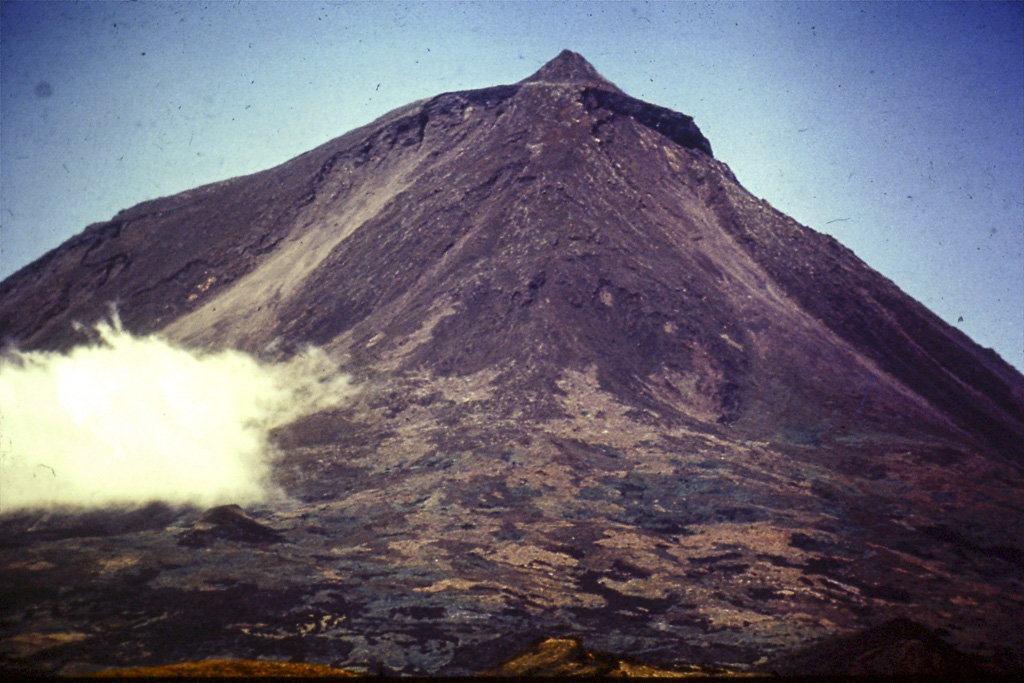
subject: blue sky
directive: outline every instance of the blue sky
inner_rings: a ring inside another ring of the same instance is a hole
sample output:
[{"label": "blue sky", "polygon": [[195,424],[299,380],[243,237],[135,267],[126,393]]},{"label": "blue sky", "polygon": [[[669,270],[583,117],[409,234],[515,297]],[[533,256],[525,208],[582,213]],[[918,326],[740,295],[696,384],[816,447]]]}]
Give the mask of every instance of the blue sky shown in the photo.
[{"label": "blue sky", "polygon": [[141,201],[275,165],[410,101],[447,91],[520,81],[565,48],[579,52],[629,94],[691,115],[746,188],[807,226],[831,234],[914,297],[1019,368],[1024,368],[1024,3],[955,3],[425,2],[415,3],[309,2],[1,2],[0,7],[0,275],[6,276],[83,229]]}]

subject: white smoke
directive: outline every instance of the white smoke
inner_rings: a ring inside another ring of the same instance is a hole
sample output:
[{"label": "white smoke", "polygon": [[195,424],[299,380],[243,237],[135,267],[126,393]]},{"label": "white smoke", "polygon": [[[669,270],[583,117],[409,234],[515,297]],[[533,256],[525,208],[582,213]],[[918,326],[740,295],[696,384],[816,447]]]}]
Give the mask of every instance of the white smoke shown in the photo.
[{"label": "white smoke", "polygon": [[136,337],[123,330],[115,315],[113,322],[97,324],[98,341],[66,352],[13,352],[0,359],[0,512],[55,507],[81,508],[143,504],[155,501],[204,505],[256,502],[276,493],[268,478],[272,453],[268,441],[269,430],[312,412],[338,405],[351,391],[346,377],[340,374],[322,351],[311,348],[284,364],[264,364],[238,350],[199,354],[176,346],[158,336]]}]

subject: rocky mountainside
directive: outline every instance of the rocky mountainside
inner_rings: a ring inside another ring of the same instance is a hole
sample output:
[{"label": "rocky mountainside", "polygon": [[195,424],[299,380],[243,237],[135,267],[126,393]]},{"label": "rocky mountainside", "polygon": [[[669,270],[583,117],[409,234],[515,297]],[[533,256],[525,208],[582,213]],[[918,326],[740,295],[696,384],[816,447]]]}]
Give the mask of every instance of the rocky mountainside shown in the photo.
[{"label": "rocky mountainside", "polygon": [[813,641],[908,615],[998,669],[1021,667],[1024,551],[1024,486],[1024,377],[899,290],[836,241],[798,224],[745,191],[689,117],[628,96],[568,50],[520,83],[417,101],[273,169],[141,204],[96,225],[0,283],[0,338],[23,349],[66,349],[83,340],[72,321],[91,323],[116,302],[126,328],[201,350],[240,349],[268,361],[286,360],[310,343],[322,348],[354,377],[360,390],[346,406],[319,412],[277,429],[274,477],[288,498],[261,506],[196,510],[160,505],[127,512],[23,513],[0,519],[0,571],[5,589],[0,652],[22,664],[58,671],[259,656],[408,673],[455,674],[484,671],[539,637],[562,634],[660,666],[747,666]]}]

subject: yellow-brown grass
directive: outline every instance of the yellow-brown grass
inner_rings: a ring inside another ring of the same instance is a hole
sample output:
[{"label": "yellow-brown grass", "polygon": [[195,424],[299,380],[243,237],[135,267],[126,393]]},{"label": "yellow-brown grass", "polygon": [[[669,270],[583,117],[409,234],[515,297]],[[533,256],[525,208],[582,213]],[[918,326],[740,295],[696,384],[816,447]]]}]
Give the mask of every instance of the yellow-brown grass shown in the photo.
[{"label": "yellow-brown grass", "polygon": [[161,666],[119,669],[87,674],[82,676],[103,678],[140,677],[355,677],[361,675],[351,671],[315,664],[248,660],[207,660],[209,661],[189,662]]}]

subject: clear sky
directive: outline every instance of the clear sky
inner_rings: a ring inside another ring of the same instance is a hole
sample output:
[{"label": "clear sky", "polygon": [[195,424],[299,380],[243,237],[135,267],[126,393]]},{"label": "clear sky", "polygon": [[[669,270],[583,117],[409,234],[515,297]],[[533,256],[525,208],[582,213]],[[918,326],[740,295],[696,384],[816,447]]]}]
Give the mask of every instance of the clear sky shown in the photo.
[{"label": "clear sky", "polygon": [[138,202],[271,167],[403,104],[441,92],[520,81],[565,48],[579,52],[628,94],[691,115],[744,186],[805,225],[834,236],[911,295],[1013,364],[1024,369],[1024,3],[516,2],[4,2],[0,3],[0,275],[6,276],[84,228]]}]

